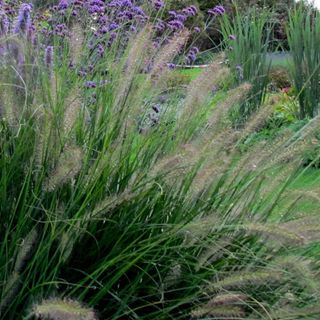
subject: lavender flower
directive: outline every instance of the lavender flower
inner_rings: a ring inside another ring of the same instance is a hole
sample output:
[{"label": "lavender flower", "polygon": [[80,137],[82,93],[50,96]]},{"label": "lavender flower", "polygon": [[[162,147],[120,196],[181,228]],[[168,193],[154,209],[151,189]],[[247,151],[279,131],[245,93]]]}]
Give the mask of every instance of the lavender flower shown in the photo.
[{"label": "lavender flower", "polygon": [[157,23],[155,24],[154,29],[159,32],[163,32],[165,30],[166,26],[164,22],[162,20],[158,19]]},{"label": "lavender flower", "polygon": [[63,11],[67,9],[69,6],[69,1],[67,0],[60,0],[59,4],[58,5],[58,9],[59,11]]},{"label": "lavender flower", "polygon": [[98,44],[97,48],[97,52],[100,57],[103,57],[105,52],[105,48],[103,44]]},{"label": "lavender flower", "polygon": [[225,14],[225,9],[222,5],[218,5],[216,6],[212,9],[209,9],[208,12],[209,15],[219,16],[223,16],[221,15]]},{"label": "lavender flower", "polygon": [[105,15],[101,16],[100,16],[98,20],[98,23],[104,25],[102,24],[107,24],[108,20],[108,17]]},{"label": "lavender flower", "polygon": [[47,46],[45,50],[45,54],[44,59],[45,65],[50,68],[52,67],[53,63],[53,46]]},{"label": "lavender flower", "polygon": [[93,81],[86,81],[84,85],[86,89],[87,88],[96,88],[97,86],[97,84]]},{"label": "lavender flower", "polygon": [[182,10],[183,14],[184,14],[188,17],[192,16],[196,16],[198,12],[197,8],[193,5],[190,6]]},{"label": "lavender flower", "polygon": [[168,13],[172,18],[176,18],[177,14],[177,12],[172,10],[168,11]]},{"label": "lavender flower", "polygon": [[200,33],[201,31],[202,30],[198,27],[194,27],[194,32],[196,33]]},{"label": "lavender flower", "polygon": [[168,62],[167,67],[172,70],[176,68],[176,64],[173,63],[169,63]]},{"label": "lavender flower", "polygon": [[183,14],[177,14],[175,18],[175,19],[179,21],[184,22],[187,20],[187,16],[186,16]]},{"label": "lavender flower", "polygon": [[110,34],[110,37],[107,44],[108,47],[111,47],[114,42],[115,41],[117,37],[117,33],[113,32]]},{"label": "lavender flower", "polygon": [[154,6],[156,10],[158,10],[162,9],[165,5],[166,4],[162,1],[164,0],[154,0],[153,3]]},{"label": "lavender flower", "polygon": [[176,20],[169,21],[167,25],[168,25],[169,28],[173,31],[179,30],[184,28],[184,23],[179,20],[175,19]]},{"label": "lavender flower", "polygon": [[115,22],[111,22],[109,25],[109,31],[115,30],[115,29],[119,28],[119,25]]},{"label": "lavender flower", "polygon": [[229,34],[229,39],[232,40],[236,40],[236,36],[232,34],[230,36]]},{"label": "lavender flower", "polygon": [[26,32],[26,31],[31,23],[31,17],[32,5],[27,3],[22,3],[20,7],[19,12],[14,25],[13,31],[15,34],[22,33]]},{"label": "lavender flower", "polygon": [[197,56],[198,52],[199,54],[199,49],[196,47],[192,47],[189,52],[187,56],[186,57],[186,62],[190,64],[191,64],[196,60]]}]

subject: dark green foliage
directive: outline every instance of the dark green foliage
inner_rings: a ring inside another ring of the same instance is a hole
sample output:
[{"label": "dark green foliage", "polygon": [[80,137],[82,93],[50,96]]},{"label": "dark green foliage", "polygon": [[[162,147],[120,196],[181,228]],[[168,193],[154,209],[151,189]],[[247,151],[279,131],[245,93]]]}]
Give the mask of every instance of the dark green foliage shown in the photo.
[{"label": "dark green foliage", "polygon": [[288,36],[288,40],[293,60],[290,66],[291,73],[297,93],[300,107],[299,114],[300,119],[307,117],[311,118],[317,115],[319,111],[320,93],[319,89],[320,73],[320,14],[311,10],[307,10],[299,7],[290,13],[290,18],[287,30]]},{"label": "dark green foliage", "polygon": [[260,13],[255,10],[251,10],[248,14],[243,14],[239,12],[232,18],[228,16],[224,16],[222,20],[221,27],[224,40],[224,48],[236,83],[240,83],[244,81],[248,81],[252,83],[252,99],[240,107],[238,114],[235,121],[240,122],[247,118],[253,111],[261,105],[266,93],[268,82],[268,75],[271,63],[267,58],[268,48],[270,40],[270,35],[273,28],[273,24],[269,24],[270,15],[266,12]]}]

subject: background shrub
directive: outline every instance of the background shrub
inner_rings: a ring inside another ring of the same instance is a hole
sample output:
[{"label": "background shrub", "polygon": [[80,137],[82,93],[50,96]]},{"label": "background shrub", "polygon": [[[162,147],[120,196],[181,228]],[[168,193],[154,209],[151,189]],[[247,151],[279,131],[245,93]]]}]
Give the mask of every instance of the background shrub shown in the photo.
[{"label": "background shrub", "polygon": [[270,84],[271,85],[273,90],[279,90],[286,89],[290,90],[290,89],[292,85],[291,78],[288,69],[284,67],[278,66],[270,68],[269,78]]}]

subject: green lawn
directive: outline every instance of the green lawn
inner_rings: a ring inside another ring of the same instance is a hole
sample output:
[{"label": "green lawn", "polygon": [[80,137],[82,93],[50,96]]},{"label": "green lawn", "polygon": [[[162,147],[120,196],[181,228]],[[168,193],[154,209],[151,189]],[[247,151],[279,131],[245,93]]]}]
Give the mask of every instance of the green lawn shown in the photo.
[{"label": "green lawn", "polygon": [[196,77],[200,75],[199,74],[204,70],[200,68],[194,68],[192,69],[183,69],[179,70],[181,74],[186,75],[190,77],[190,80],[192,80],[196,78],[198,78]]},{"label": "green lawn", "polygon": [[[291,215],[295,216],[299,216],[308,214],[313,215],[318,214],[320,207],[320,169],[308,168],[307,169],[303,169],[296,179],[289,185],[281,201],[278,203],[277,214],[283,215],[289,210]],[[278,169],[271,177],[271,180],[279,174],[281,175],[281,169],[278,173]]]}]

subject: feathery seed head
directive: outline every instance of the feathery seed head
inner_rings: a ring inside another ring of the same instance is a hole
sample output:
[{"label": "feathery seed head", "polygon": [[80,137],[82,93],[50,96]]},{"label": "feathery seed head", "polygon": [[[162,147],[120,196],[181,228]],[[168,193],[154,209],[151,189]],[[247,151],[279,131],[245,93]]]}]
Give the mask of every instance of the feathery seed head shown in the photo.
[{"label": "feathery seed head", "polygon": [[55,169],[45,182],[43,187],[44,191],[49,192],[54,191],[58,187],[75,178],[81,169],[82,166],[83,152],[81,148],[77,146],[73,145],[74,146],[67,146],[60,156]]},{"label": "feathery seed head", "polygon": [[95,313],[92,309],[82,306],[78,301],[74,300],[61,299],[55,298],[44,300],[39,303],[34,305],[32,309],[31,313],[36,319],[65,320],[97,320],[97,317]]},{"label": "feathery seed head", "polygon": [[32,249],[36,242],[38,235],[38,233],[36,229],[32,229],[28,234],[23,240],[21,245],[20,246],[16,259],[14,268],[15,272],[19,273],[23,271],[24,266],[32,250]]},{"label": "feathery seed head", "polygon": [[151,72],[151,77],[154,78],[158,78],[160,77],[162,72],[166,70],[166,66],[169,66],[170,69],[173,65],[171,63],[174,58],[180,51],[187,41],[189,37],[190,32],[186,29],[183,29],[175,34],[171,40],[162,48],[156,56],[155,58],[155,62],[153,68]]}]

